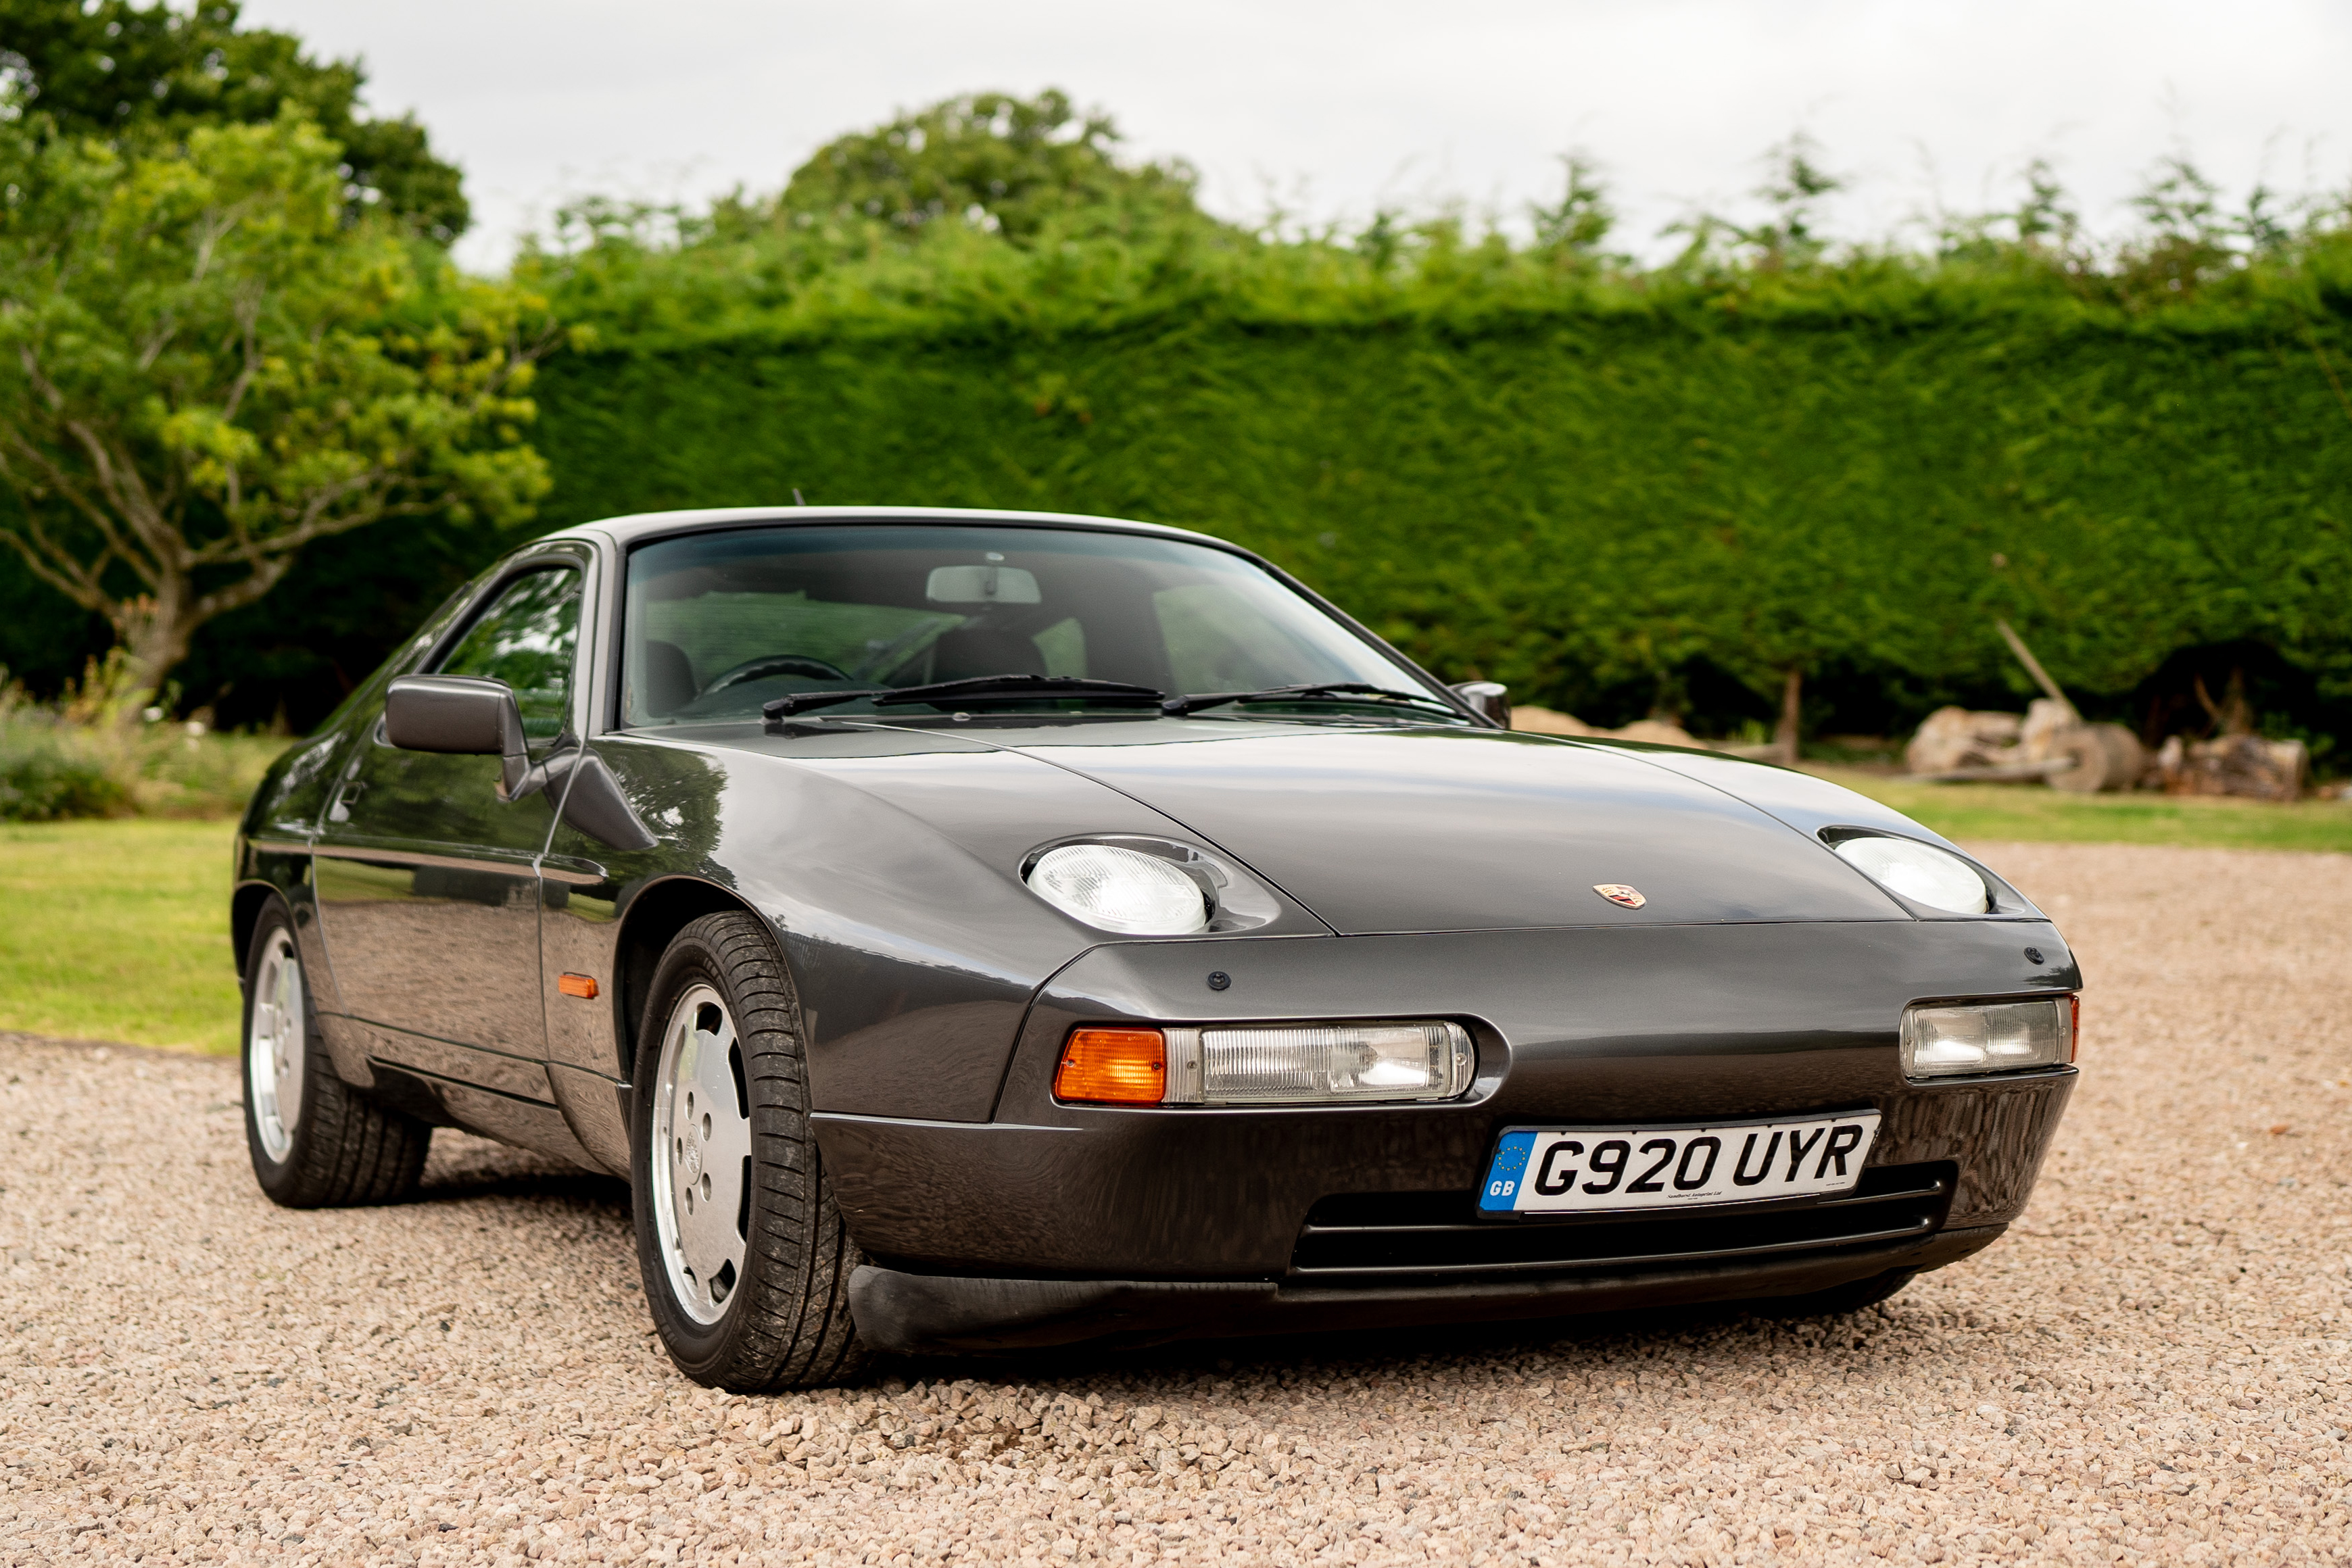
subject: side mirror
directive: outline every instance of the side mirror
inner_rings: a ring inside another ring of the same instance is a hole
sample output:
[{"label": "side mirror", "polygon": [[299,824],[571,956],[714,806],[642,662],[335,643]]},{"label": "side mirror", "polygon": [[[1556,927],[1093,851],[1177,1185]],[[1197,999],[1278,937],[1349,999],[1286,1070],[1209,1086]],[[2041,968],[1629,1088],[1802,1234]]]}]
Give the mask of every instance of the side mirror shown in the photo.
[{"label": "side mirror", "polygon": [[1507,698],[1507,687],[1504,684],[1491,681],[1475,681],[1454,685],[1450,689],[1475,712],[1503,728],[1509,729],[1511,710]]},{"label": "side mirror", "polygon": [[509,800],[534,791],[545,779],[531,778],[526,739],[517,702],[510,688],[499,681],[463,676],[421,675],[396,678],[389,686],[384,713],[385,737],[397,748],[447,754],[496,756],[501,758],[500,799]]}]

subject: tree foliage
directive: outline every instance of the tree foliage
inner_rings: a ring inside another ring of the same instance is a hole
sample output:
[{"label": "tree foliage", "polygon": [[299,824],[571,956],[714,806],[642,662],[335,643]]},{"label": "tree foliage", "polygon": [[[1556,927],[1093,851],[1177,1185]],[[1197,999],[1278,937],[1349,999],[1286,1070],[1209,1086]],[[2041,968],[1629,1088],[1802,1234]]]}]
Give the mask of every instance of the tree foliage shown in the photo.
[{"label": "tree foliage", "polygon": [[[1943,219],[1924,248],[1833,244],[1820,214],[1834,174],[1801,141],[1775,150],[1756,213],[1656,267],[1611,255],[1607,193],[1590,164],[1573,164],[1529,242],[1446,214],[1391,213],[1349,235],[1219,225],[1121,178],[1107,132],[1088,157],[1024,157],[1020,120],[973,100],[965,129],[1001,140],[939,169],[1047,168],[1056,184],[923,172],[916,114],[835,145],[877,154],[797,182],[803,197],[738,198],[704,213],[586,203],[515,275],[599,344],[549,364],[536,437],[557,483],[541,509],[555,523],[642,508],[810,499],[1098,511],[1201,527],[1266,550],[1449,675],[1504,678],[1518,695],[1615,722],[1655,706],[1714,729],[1769,715],[1791,667],[1804,671],[1809,722],[1888,733],[1945,701],[2017,703],[2029,694],[1990,627],[2007,617],[2092,711],[2140,721],[2151,709],[2137,690],[2199,649],[2264,649],[2304,694],[2284,726],[2352,737],[2352,246],[2341,204],[2223,201],[2188,163],[2157,166],[2132,235],[2095,242],[2047,168],[2030,169],[2010,210]],[[304,661],[323,646],[354,677],[416,611],[507,539],[430,527],[396,554],[324,544],[276,626],[234,612],[189,666],[254,703],[300,671],[324,708],[337,683]]]},{"label": "tree foliage", "polygon": [[959,96],[826,144],[795,172],[771,210],[778,218],[804,226],[820,222],[866,222],[908,238],[942,224],[966,225],[1026,246],[1051,234],[1112,232],[1129,235],[1202,221],[1193,200],[1194,172],[1181,162],[1123,163],[1115,153],[1120,136],[1108,116],[1075,110],[1066,94],[1050,89],[1031,99],[994,91]]},{"label": "tree foliage", "polygon": [[380,208],[446,243],[466,229],[469,215],[457,168],[432,155],[425,131],[412,117],[370,118],[359,108],[365,75],[358,60],[319,62],[304,53],[299,39],[282,31],[241,27],[238,0],[200,0],[191,10],[127,0],[0,0],[0,112],[41,114],[62,135],[104,139],[126,152],[172,144],[202,125],[271,123],[289,107],[300,110],[341,149],[344,194],[353,213]]},{"label": "tree foliage", "polygon": [[[1530,204],[1529,214],[1536,248],[1582,257],[1600,257],[1602,244],[1616,225],[1617,217],[1593,160],[1573,152],[1560,157],[1564,178],[1560,195],[1553,203]],[[1623,258],[1609,257],[1622,264]]]},{"label": "tree foliage", "polygon": [[0,476],[16,503],[0,532],[37,577],[111,623],[141,685],[155,689],[202,623],[266,595],[312,542],[395,517],[516,521],[548,484],[543,463],[521,440],[534,359],[551,341],[539,300],[517,290],[458,277],[438,249],[380,222],[346,223],[339,148],[291,107],[265,125],[197,125],[180,145],[133,153],[19,124],[0,133]]},{"label": "tree foliage", "polygon": [[1627,716],[1622,705],[1768,717],[1793,668],[1864,726],[1901,726],[1939,702],[2021,699],[1992,619],[2017,622],[2090,706],[2114,711],[2179,650],[2245,640],[2280,650],[2352,732],[2352,622],[2329,584],[2352,574],[2352,244],[2338,210],[2315,204],[2263,242],[2168,162],[2153,172],[2141,231],[2105,248],[2088,242],[2047,170],[2032,171],[2016,211],[1952,224],[1931,252],[1835,247],[1821,231],[1820,204],[1836,180],[1801,140],[1769,160],[1761,221],[1727,225],[1663,267],[1606,256],[1606,192],[1577,166],[1533,245],[1403,214],[1347,237],[1099,233],[1025,246],[960,223],[871,244],[848,227],[657,237],[623,227],[527,268],[569,318],[595,322],[604,347],[554,371],[544,441],[559,476],[549,515],[810,497],[1104,511],[1202,527],[1266,549],[1450,674],[1503,677],[1524,695]]}]

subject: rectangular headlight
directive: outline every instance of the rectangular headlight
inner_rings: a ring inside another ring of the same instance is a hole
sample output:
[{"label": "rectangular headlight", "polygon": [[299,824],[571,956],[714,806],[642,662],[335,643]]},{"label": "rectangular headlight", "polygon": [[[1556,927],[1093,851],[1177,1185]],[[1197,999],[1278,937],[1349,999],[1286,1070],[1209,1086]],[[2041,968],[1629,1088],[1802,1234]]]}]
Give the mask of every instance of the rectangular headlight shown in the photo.
[{"label": "rectangular headlight", "polygon": [[1466,1030],[1447,1020],[1228,1026],[1168,1030],[1168,1103],[1221,1105],[1436,1102],[1455,1097],[1470,1086],[1475,1056]]},{"label": "rectangular headlight", "polygon": [[2069,1063],[2074,1053],[2075,997],[2066,995],[2032,1000],[1913,1006],[1905,1012],[1901,1024],[1900,1055],[1904,1074],[1911,1080],[1978,1075]]}]

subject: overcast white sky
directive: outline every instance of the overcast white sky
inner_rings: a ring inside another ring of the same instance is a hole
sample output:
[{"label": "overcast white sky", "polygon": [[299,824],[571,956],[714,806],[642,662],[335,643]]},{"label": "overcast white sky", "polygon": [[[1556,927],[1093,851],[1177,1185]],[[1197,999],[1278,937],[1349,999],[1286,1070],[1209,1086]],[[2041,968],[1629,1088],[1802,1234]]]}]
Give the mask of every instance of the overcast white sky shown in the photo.
[{"label": "overcast white sky", "polygon": [[1937,206],[1970,211],[2013,203],[2027,160],[2048,156],[2097,229],[2125,225],[2123,203],[2158,156],[2184,147],[2236,196],[2259,179],[2292,190],[2352,187],[2352,4],[2333,0],[247,0],[248,21],[293,29],[322,54],[364,57],[377,111],[415,110],[466,173],[478,223],[459,252],[469,266],[494,269],[566,196],[584,192],[693,202],[738,185],[770,191],[825,140],[961,90],[1058,87],[1114,114],[1138,155],[1181,154],[1201,168],[1205,204],[1227,216],[1255,217],[1275,200],[1318,219],[1360,220],[1380,204],[1423,206],[1449,197],[1514,218],[1558,186],[1557,153],[1579,148],[1605,166],[1631,247],[1655,255],[1657,230],[1698,206],[1737,211],[1767,147],[1802,128],[1855,184],[1832,214],[1841,235],[1874,238]]}]

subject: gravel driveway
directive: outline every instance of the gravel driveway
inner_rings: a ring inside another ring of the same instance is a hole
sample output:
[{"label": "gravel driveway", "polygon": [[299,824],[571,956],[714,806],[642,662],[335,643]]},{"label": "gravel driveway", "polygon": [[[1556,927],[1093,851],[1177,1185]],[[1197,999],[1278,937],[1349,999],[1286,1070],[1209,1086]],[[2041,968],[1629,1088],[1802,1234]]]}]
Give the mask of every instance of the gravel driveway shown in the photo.
[{"label": "gravel driveway", "polygon": [[1879,1310],[1828,1323],[1772,1322],[1723,1311],[1503,1333],[1237,1343],[995,1364],[904,1364],[853,1391],[743,1400],[697,1389],[671,1371],[647,1332],[620,1185],[443,1133],[419,1203],[389,1209],[290,1215],[263,1201],[247,1172],[230,1063],[0,1036],[0,1564],[90,1561],[930,1563],[943,1559],[1687,1563],[2013,1561],[2352,1562],[2352,858],[2047,845],[1979,848],[2061,919],[2088,970],[2083,1084],[2027,1221],[1980,1259],[1927,1278]]}]

